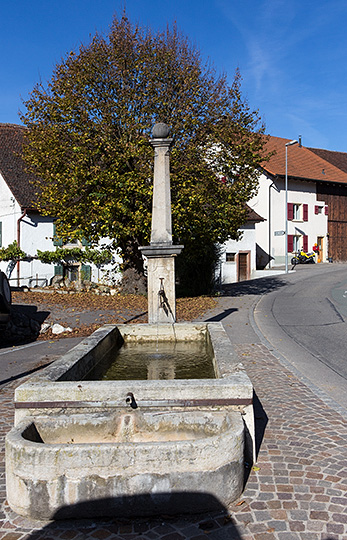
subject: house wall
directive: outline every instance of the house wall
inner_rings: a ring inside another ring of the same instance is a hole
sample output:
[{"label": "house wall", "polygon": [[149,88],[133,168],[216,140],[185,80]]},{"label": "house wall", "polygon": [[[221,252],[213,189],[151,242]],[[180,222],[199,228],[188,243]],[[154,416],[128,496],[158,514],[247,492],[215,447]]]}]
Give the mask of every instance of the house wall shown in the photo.
[{"label": "house wall", "polygon": [[[263,173],[260,178],[258,194],[247,204],[256,212],[267,220],[256,224],[257,262],[258,269],[285,265],[285,234],[278,234],[285,231],[285,186],[284,179],[274,179]],[[317,237],[322,237],[323,249],[322,262],[327,260],[327,246],[328,218],[325,214],[325,201],[317,198],[315,182],[299,181],[288,179],[288,203],[293,203],[301,205],[307,204],[308,212],[308,221],[303,220],[303,206],[301,206],[301,217],[297,220],[288,220],[288,235],[294,235],[299,237],[299,247],[303,248],[303,237],[308,236],[308,251],[312,251],[313,246],[317,241]],[[323,211],[319,214],[315,214],[315,206],[319,206]],[[289,254],[289,263],[293,254],[293,250]]]},{"label": "house wall", "polygon": [[[255,227],[254,223],[248,223],[241,229],[242,235],[242,239],[237,241],[230,239],[223,244],[221,256],[220,279],[222,284],[229,284],[238,281],[238,270],[237,272],[238,256],[239,252],[250,252],[250,278],[256,269],[256,252],[255,248],[256,238]],[[235,253],[235,260],[230,262],[226,262],[226,253]]]},{"label": "house wall", "polygon": [[[20,248],[29,256],[36,256],[37,250],[46,251],[53,251],[57,248],[53,245],[53,218],[41,216],[35,212],[28,212],[20,222]],[[1,247],[6,247],[18,238],[17,234],[18,220],[24,213],[0,174],[0,211]],[[10,278],[10,285],[15,286],[44,286],[49,284],[55,272],[54,264],[44,264],[38,260],[34,259],[30,261],[20,261],[13,269]],[[121,261],[119,256],[115,255],[113,262],[100,268],[91,264],[91,279],[95,282],[114,282],[121,275],[113,270]],[[0,265],[0,270],[6,272],[9,266],[9,261],[2,261]],[[100,246],[110,243],[105,238],[98,242]]]},{"label": "house wall", "polygon": [[21,214],[20,208],[7,185],[0,174],[0,208],[1,238],[0,247],[7,247],[9,243],[16,239],[16,234],[17,220]]},{"label": "house wall", "polygon": [[[53,242],[53,220],[48,217],[43,217],[36,213],[28,213],[20,222],[20,247],[25,253],[32,256],[36,255],[37,250],[45,251],[49,250],[51,251],[55,249]],[[22,260],[19,264],[19,283],[16,284],[21,286],[25,285],[30,286],[36,285],[41,286],[47,285],[54,274],[54,269],[52,264],[44,264],[40,261],[34,259],[27,262]],[[11,285],[17,280],[18,282],[18,272],[15,270],[12,275]]]}]

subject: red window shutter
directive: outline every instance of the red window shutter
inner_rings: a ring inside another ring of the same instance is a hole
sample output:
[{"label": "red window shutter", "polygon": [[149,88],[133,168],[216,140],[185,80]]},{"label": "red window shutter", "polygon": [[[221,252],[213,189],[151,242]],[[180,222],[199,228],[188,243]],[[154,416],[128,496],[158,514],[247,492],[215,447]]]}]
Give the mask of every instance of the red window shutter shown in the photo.
[{"label": "red window shutter", "polygon": [[317,205],[315,205],[315,213],[316,215],[319,214],[319,206]]},{"label": "red window shutter", "polygon": [[303,219],[304,221],[308,221],[308,204],[303,204]]},{"label": "red window shutter", "polygon": [[328,215],[328,206],[325,206],[325,215]]},{"label": "red window shutter", "polygon": [[307,252],[308,250],[308,237],[309,236],[305,235],[303,237],[303,251]]},{"label": "red window shutter", "polygon": [[293,203],[287,203],[288,220],[293,220]]},{"label": "red window shutter", "polygon": [[293,235],[288,235],[288,241],[287,239],[288,244],[287,246],[288,252],[293,252]]}]

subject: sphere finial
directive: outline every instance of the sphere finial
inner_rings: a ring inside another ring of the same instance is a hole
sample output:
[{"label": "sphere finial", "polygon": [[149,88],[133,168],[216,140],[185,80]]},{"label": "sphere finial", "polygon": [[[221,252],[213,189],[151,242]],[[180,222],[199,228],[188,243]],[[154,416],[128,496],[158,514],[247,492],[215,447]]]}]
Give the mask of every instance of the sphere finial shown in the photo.
[{"label": "sphere finial", "polygon": [[152,132],[152,136],[154,139],[157,138],[166,138],[168,137],[170,132],[170,128],[164,123],[156,123],[153,127]]}]

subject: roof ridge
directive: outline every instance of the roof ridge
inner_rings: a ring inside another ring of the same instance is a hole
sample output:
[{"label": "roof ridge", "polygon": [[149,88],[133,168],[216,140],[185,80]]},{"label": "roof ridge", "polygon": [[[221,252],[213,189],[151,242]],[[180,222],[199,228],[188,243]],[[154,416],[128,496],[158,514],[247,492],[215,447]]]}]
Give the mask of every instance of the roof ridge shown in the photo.
[{"label": "roof ridge", "polygon": [[347,152],[338,151],[334,150],[322,149],[323,148],[310,147],[306,147],[307,149],[311,151],[315,151],[315,150],[329,153],[342,154],[347,156]]}]

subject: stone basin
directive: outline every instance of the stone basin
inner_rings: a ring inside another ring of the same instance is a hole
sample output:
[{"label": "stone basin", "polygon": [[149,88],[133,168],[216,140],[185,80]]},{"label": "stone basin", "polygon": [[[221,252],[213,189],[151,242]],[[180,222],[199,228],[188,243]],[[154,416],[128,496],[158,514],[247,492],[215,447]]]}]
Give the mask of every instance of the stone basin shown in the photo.
[{"label": "stone basin", "polygon": [[24,516],[45,520],[71,517],[151,515],[161,513],[169,514],[206,511],[226,506],[241,495],[243,484],[244,426],[241,415],[234,411],[145,412],[137,410],[125,412],[93,413],[63,416],[25,417],[6,437],[6,468],[8,501],[12,509]]},{"label": "stone basin", "polygon": [[[247,452],[249,461],[253,460],[255,446],[253,404],[253,386],[244,368],[240,363],[229,339],[221,323],[189,323],[152,325],[148,324],[108,326],[99,329],[54,363],[33,376],[28,381],[16,388],[14,401],[15,413],[15,426],[26,416],[72,415],[78,413],[82,415],[97,412],[130,409],[127,396],[130,391],[133,395],[140,410],[167,411],[179,409],[203,408],[207,410],[231,409],[241,412],[247,431]],[[121,380],[103,381],[86,379],[87,374],[111,351],[119,349],[123,343],[135,343],[140,347],[144,344],[152,343],[155,351],[156,340],[169,343],[198,341],[207,343],[212,350],[215,378],[207,379],[137,380],[127,381]]]},{"label": "stone basin", "polygon": [[[226,507],[240,496],[243,487],[244,461],[251,463],[255,455],[254,420],[252,399],[253,387],[220,322],[205,323],[153,324],[103,326],[54,363],[33,376],[15,390],[15,426],[6,438],[7,499],[12,509],[22,515],[37,519],[102,516],[132,516],[202,512]],[[126,344],[135,343],[140,347],[150,342],[154,348],[161,341],[172,344],[198,342],[204,343],[211,350],[214,378],[149,380],[89,380],[88,375],[105,358]]]}]

